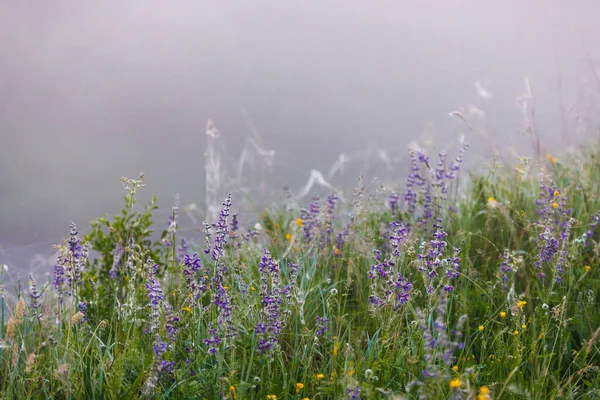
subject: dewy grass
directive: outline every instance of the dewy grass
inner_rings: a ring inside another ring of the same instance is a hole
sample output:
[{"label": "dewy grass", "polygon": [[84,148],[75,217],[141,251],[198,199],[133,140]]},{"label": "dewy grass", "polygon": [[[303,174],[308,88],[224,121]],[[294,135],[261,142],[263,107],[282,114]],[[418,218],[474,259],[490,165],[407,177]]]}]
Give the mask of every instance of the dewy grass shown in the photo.
[{"label": "dewy grass", "polygon": [[[346,204],[333,192],[324,203],[315,196],[304,211],[291,205],[260,215],[261,232],[243,227],[236,215],[236,199],[228,195],[214,221],[206,221],[201,238],[184,237],[178,229],[178,199],[160,241],[151,242],[155,199],[143,209],[136,205],[136,193],[143,188],[143,177],[122,180],[126,190],[124,210],[120,215],[93,220],[90,234],[80,238],[74,223],[61,246],[51,282],[40,286],[31,278],[29,293],[17,289],[17,301],[6,302],[3,294],[0,348],[0,392],[2,398],[309,399],[363,398],[542,399],[554,398],[591,399],[600,397],[600,309],[598,298],[600,283],[600,163],[598,146],[589,146],[574,160],[552,155],[536,162],[521,158],[515,168],[497,166],[484,176],[472,173],[463,191],[454,190],[466,145],[448,166],[444,151],[433,162],[423,149],[411,149],[411,170],[405,187],[382,193],[361,185]],[[97,256],[87,259],[90,248]]]}]

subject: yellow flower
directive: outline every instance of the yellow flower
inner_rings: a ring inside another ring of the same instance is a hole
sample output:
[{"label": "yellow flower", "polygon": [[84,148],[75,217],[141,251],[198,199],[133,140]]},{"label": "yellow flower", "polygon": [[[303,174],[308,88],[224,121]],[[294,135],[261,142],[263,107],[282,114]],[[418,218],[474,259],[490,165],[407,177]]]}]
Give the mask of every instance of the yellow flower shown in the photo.
[{"label": "yellow flower", "polygon": [[515,337],[519,335],[519,331],[517,330],[516,329],[513,333],[513,334]]},{"label": "yellow flower", "polygon": [[338,343],[337,342],[334,346],[333,351],[333,355],[336,356],[337,356],[339,350],[340,344]]},{"label": "yellow flower", "polygon": [[557,208],[559,207],[557,203],[555,202],[553,202],[552,205],[552,207],[556,209]]},{"label": "yellow flower", "polygon": [[558,197],[560,194],[561,193],[557,190],[555,190],[553,194],[555,196],[553,197]]},{"label": "yellow flower", "polygon": [[525,217],[525,212],[522,208],[521,212],[521,216],[524,217]]},{"label": "yellow flower", "polygon": [[193,311],[191,307],[187,306],[185,307],[183,307],[182,310],[185,311],[186,311],[191,314],[192,312],[193,314]]},{"label": "yellow flower", "polygon": [[525,304],[526,306],[527,302],[525,301],[518,301],[517,303],[517,307],[518,309],[522,309]]},{"label": "yellow flower", "polygon": [[552,164],[556,164],[557,160],[557,159],[556,157],[552,157],[551,160]]},{"label": "yellow flower", "polygon": [[330,376],[330,380],[333,381],[335,379],[335,375],[336,375],[335,371],[333,372],[332,372]]},{"label": "yellow flower", "polygon": [[353,376],[354,372],[355,372],[354,369],[350,369],[347,374],[349,376]]},{"label": "yellow flower", "polygon": [[342,251],[338,248],[336,247],[334,250],[334,254],[337,255],[341,255]]},{"label": "yellow flower", "polygon": [[303,224],[303,220],[301,218],[297,218],[295,222],[296,222],[296,223],[300,228]]},{"label": "yellow flower", "polygon": [[498,204],[494,197],[489,197],[487,202],[487,206],[493,208],[495,208]]},{"label": "yellow flower", "polygon": [[461,382],[460,378],[454,378],[456,379],[452,379],[449,383],[449,387],[453,389],[457,389],[460,388],[462,383]]},{"label": "yellow flower", "polygon": [[521,326],[523,330],[525,330],[527,326],[525,324],[521,324],[523,325]]},{"label": "yellow flower", "polygon": [[252,287],[250,287],[251,291],[256,291],[256,288]]},{"label": "yellow flower", "polygon": [[301,400],[310,400],[310,398],[306,397]]},{"label": "yellow flower", "polygon": [[325,378],[325,375],[321,373],[320,373],[316,375],[316,378],[319,380],[321,380]]},{"label": "yellow flower", "polygon": [[295,384],[296,392],[297,393],[304,388],[304,384],[299,382]]},{"label": "yellow flower", "polygon": [[480,325],[478,328],[479,332],[483,332],[485,328],[483,325]]},{"label": "yellow flower", "polygon": [[549,160],[551,159],[551,154],[550,153],[546,153],[546,159]]},{"label": "yellow flower", "polygon": [[454,372],[458,372],[459,369],[457,365],[456,365],[452,367],[452,369]]},{"label": "yellow flower", "polygon": [[489,395],[489,388],[485,386],[481,386],[483,387],[480,387],[478,397],[477,395],[477,400],[488,400],[489,398],[488,393]]},{"label": "yellow flower", "polygon": [[229,388],[230,392],[232,393],[233,397],[234,400],[237,399],[237,396],[235,387],[232,384]]},{"label": "yellow flower", "polygon": [[507,312],[502,311],[501,313],[500,311],[500,316],[501,318],[505,318],[507,314],[505,313]]},{"label": "yellow flower", "polygon": [[224,291],[225,290],[228,290],[230,288],[227,286],[223,286]]},{"label": "yellow flower", "polygon": [[266,398],[268,400],[277,400],[277,396],[272,394],[273,395],[267,395]]},{"label": "yellow flower", "polygon": [[592,268],[588,265],[587,265],[585,266],[584,267],[584,272],[586,272],[586,273],[590,271],[591,269]]},{"label": "yellow flower", "polygon": [[291,241],[292,240],[292,236],[291,233],[287,233],[285,236],[285,238],[287,241]]}]

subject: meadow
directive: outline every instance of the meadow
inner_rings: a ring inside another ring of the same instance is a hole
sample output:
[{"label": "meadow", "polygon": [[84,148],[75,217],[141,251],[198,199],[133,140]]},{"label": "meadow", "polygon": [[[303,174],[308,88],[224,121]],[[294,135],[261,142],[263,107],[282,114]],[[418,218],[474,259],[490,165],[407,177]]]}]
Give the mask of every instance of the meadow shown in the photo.
[{"label": "meadow", "polygon": [[[494,158],[489,165],[466,173],[460,166],[469,153],[466,144],[451,155],[414,148],[410,151],[410,171],[403,186],[394,189],[377,183],[360,183],[345,203],[333,192],[322,198],[315,196],[303,209],[287,203],[258,213],[258,225],[244,228],[237,217],[235,196],[225,197],[217,219],[202,224],[203,241],[194,242],[179,231],[180,205],[174,205],[169,221],[155,220],[156,203],[138,204],[137,195],[145,189],[142,176],[122,179],[125,203],[121,214],[92,220],[90,233],[80,236],[74,223],[65,228],[65,241],[56,248],[59,255],[48,282],[23,281],[16,289],[18,302],[9,305],[2,296],[0,334],[0,398],[113,399],[421,399],[600,399],[600,145],[590,142],[572,154],[540,154],[512,162]],[[152,241],[152,232],[162,232],[160,240]]]}]

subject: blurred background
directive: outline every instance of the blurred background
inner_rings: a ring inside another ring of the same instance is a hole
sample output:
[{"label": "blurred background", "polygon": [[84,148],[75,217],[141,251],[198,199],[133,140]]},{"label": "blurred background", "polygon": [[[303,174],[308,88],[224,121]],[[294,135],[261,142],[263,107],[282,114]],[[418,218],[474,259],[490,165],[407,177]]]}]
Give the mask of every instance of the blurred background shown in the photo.
[{"label": "blurred background", "polygon": [[[141,192],[141,203],[157,194],[160,207],[156,220],[166,226],[175,194],[179,192],[182,204],[197,203],[201,221],[206,195],[205,153],[207,149],[206,123],[211,118],[220,135],[214,142],[221,161],[220,192],[241,186],[257,207],[284,198],[284,185],[306,205],[310,198],[301,196],[313,169],[320,172],[325,181],[348,194],[361,173],[368,183],[375,175],[401,190],[408,167],[408,147],[411,143],[446,150],[454,158],[462,134],[472,146],[464,158],[469,165],[483,164],[495,148],[507,154],[532,154],[531,139],[520,135],[527,124],[518,103],[525,97],[535,108],[535,126],[546,153],[576,145],[582,138],[597,134],[599,80],[596,60],[600,52],[600,2],[593,0],[524,0],[326,1],[158,1],[0,1],[0,264],[8,264],[11,274],[46,268],[52,253],[51,245],[68,235],[69,221],[75,221],[83,234],[92,218],[120,211],[124,191],[118,178],[145,172],[147,187]],[[459,118],[448,115],[455,110],[468,119],[471,129]]]}]

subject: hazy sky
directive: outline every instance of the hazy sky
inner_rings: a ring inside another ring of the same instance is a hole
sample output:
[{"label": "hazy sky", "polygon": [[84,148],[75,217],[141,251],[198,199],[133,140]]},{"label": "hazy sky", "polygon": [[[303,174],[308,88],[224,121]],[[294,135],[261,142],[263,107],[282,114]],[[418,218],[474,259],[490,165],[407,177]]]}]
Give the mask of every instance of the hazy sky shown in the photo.
[{"label": "hazy sky", "polygon": [[[471,102],[486,111],[488,134],[499,143],[522,147],[528,144],[517,135],[522,120],[514,100],[524,89],[524,77],[529,77],[535,98],[537,125],[548,144],[557,144],[561,133],[560,104],[576,108],[582,103],[582,77],[591,70],[590,59],[600,56],[600,0],[555,0],[299,1],[166,1],[152,0],[134,1],[0,1],[0,243],[7,247],[65,236],[72,219],[84,228],[92,217],[119,210],[122,192],[119,176],[146,172],[149,194],[158,194],[162,205],[170,204],[175,193],[180,191],[183,203],[201,202],[205,142],[204,127],[208,118],[213,118],[232,157],[236,158],[249,131],[240,110],[249,111],[266,147],[276,150],[274,173],[280,181],[301,186],[312,167],[327,170],[340,151],[353,152],[369,146],[404,150],[410,141],[421,138],[425,128],[443,144],[455,145],[460,128],[447,114]],[[489,105],[477,96],[473,82],[484,81],[494,96]],[[557,86],[559,75],[564,89],[560,94]]]}]

